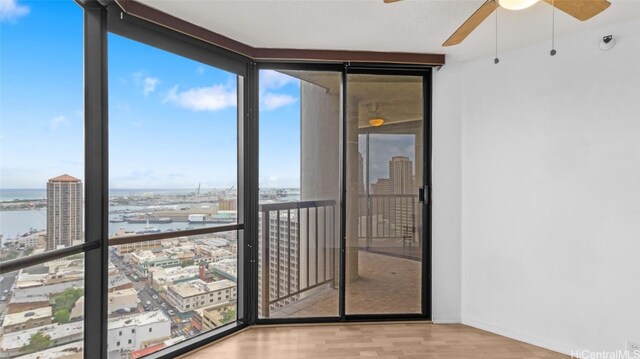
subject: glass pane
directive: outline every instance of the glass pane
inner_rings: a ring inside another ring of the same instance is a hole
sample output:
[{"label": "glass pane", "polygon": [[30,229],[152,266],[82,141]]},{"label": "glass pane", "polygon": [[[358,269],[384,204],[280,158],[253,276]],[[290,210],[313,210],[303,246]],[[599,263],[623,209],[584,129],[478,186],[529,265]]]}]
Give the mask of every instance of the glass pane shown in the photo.
[{"label": "glass pane", "polygon": [[2,357],[39,358],[82,358],[84,331],[84,254],[80,254],[52,261],[39,265],[4,274],[0,283],[1,294],[0,309],[0,320],[2,327],[0,334],[0,351]]},{"label": "glass pane", "polygon": [[110,150],[109,238],[120,238],[152,233],[175,232],[175,238],[119,245],[110,248],[109,278],[112,287],[109,293],[108,351],[110,358],[135,358],[143,356],[236,320],[237,292],[237,231],[195,236],[181,236],[179,231],[237,223],[238,152],[237,147],[238,106],[237,91],[240,79],[235,75],[195,61],[115,35],[109,34],[109,77]]},{"label": "glass pane", "polygon": [[109,232],[111,236],[177,231],[232,224],[237,223],[237,129],[238,119],[237,96],[238,79],[235,75],[207,65],[115,35],[109,34],[109,183],[110,187]]},{"label": "glass pane", "polygon": [[418,200],[418,188],[422,187],[423,139],[423,99],[422,77],[349,74],[348,78],[347,153],[347,214],[346,218],[347,242],[346,265],[347,274],[346,293],[346,314],[372,314],[421,313],[422,205]]},{"label": "glass pane", "polygon": [[84,242],[84,221],[83,179],[84,173],[83,56],[83,10],[72,1],[16,1],[6,9],[3,1],[0,17],[0,74],[0,227],[0,256],[2,261],[39,253]]},{"label": "glass pane", "polygon": [[235,321],[237,304],[237,231],[230,231],[215,234],[183,237],[139,243],[135,245],[111,246],[109,256],[109,280],[110,290],[108,295],[109,321],[108,349],[110,358],[121,357],[138,358],[205,332]]},{"label": "glass pane", "polygon": [[341,74],[336,72],[294,71],[281,71],[261,70],[260,75],[260,217],[259,302],[259,317],[266,318],[320,317],[338,316],[339,254],[339,208],[340,132]]}]

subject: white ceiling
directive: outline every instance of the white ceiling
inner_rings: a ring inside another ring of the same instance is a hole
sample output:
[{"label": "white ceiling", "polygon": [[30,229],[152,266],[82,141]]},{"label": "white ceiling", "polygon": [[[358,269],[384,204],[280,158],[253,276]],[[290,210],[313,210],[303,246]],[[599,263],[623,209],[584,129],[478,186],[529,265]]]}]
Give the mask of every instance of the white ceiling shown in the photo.
[{"label": "white ceiling", "polygon": [[[492,56],[495,50],[495,16],[491,16],[482,24],[460,45],[446,48],[440,46],[456,28],[482,4],[485,0],[407,0],[385,5],[382,0],[264,0],[258,1],[236,0],[139,0],[153,7],[213,31],[255,47],[352,50],[388,51],[428,53],[443,53],[447,55],[447,62],[462,61],[482,56]],[[528,9],[517,12],[499,9],[499,48],[503,51],[542,41],[550,41],[552,7],[542,1]],[[560,11],[556,11],[556,37],[640,17],[640,0],[609,0],[613,3],[606,11],[585,22],[581,22]]]}]

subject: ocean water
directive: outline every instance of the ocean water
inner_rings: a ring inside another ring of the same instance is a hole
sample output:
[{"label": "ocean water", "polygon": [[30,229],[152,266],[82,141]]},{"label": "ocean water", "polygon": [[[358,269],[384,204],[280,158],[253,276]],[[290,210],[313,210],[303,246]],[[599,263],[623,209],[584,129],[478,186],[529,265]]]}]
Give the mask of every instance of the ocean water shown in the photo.
[{"label": "ocean water", "polygon": [[[11,239],[28,232],[33,229],[38,231],[46,230],[46,208],[36,209],[9,211],[0,211],[0,233],[3,239]],[[35,200],[46,199],[46,189],[0,189],[0,201],[27,200]],[[151,193],[158,194],[190,194],[194,189],[114,189],[109,192],[110,196],[115,196],[142,195]],[[109,223],[109,234],[111,235],[118,231],[119,227],[124,227],[128,230],[135,231],[140,231],[145,229],[146,224]],[[152,224],[152,226],[163,231],[170,229],[178,230],[198,226],[197,224],[177,223],[170,223],[168,224]],[[290,192],[288,196],[283,196],[282,200],[293,201],[299,200],[299,190],[293,189],[288,189]],[[112,206],[109,210],[117,210],[128,209],[138,211],[143,211],[145,206]],[[111,214],[110,218],[116,217],[118,214]],[[202,189],[206,193],[211,189]]]},{"label": "ocean water", "polygon": [[[9,211],[0,211],[0,233],[3,239],[12,239],[20,235],[28,232],[32,229],[37,230],[46,230],[46,209],[41,209],[37,210]],[[155,224],[151,224],[152,227],[165,231],[169,229],[178,230],[198,228],[204,226],[216,226],[211,224],[191,224],[184,222],[173,222],[175,223]],[[114,235],[122,226],[128,231],[140,231],[145,230],[146,223],[109,223],[109,235]],[[109,215],[110,219],[118,215]]]},{"label": "ocean water", "polygon": [[26,200],[46,199],[46,189],[42,189],[0,189],[0,201]]},{"label": "ocean water", "polygon": [[0,234],[5,238],[13,238],[21,234],[29,232],[31,228],[38,230],[46,230],[46,209],[31,210],[5,211],[0,211]]},{"label": "ocean water", "polygon": [[[39,209],[8,211],[0,211],[0,233],[3,239],[15,238],[17,236],[28,232],[32,230],[46,230],[46,208]],[[46,189],[0,189],[0,201],[29,200],[39,200],[46,199]],[[141,195],[150,193],[159,194],[187,194],[194,191],[189,189],[115,189],[110,191],[110,196],[116,196]],[[138,231],[144,230],[145,224],[109,223],[109,234],[117,232],[119,228],[124,226],[128,230]],[[176,224],[160,224],[153,226],[163,230],[186,226],[186,224]],[[119,206],[111,209],[141,209],[145,207],[125,207]]]}]

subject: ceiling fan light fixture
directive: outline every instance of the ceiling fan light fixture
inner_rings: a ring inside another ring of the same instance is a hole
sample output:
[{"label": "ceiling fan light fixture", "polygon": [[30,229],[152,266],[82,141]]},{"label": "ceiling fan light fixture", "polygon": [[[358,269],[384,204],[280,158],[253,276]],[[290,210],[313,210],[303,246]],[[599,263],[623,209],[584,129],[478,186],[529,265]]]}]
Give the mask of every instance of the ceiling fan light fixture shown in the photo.
[{"label": "ceiling fan light fixture", "polygon": [[503,8],[510,10],[520,10],[525,9],[533,5],[539,1],[540,0],[498,0],[499,5]]},{"label": "ceiling fan light fixture", "polygon": [[384,119],[382,118],[373,118],[369,120],[369,124],[375,127],[377,127],[383,125],[384,121]]}]

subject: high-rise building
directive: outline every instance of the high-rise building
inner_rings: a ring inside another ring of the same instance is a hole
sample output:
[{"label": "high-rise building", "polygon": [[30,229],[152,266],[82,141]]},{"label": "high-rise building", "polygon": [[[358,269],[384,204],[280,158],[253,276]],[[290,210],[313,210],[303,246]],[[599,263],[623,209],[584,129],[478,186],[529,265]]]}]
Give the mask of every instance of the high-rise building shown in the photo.
[{"label": "high-rise building", "polygon": [[400,156],[393,156],[388,165],[389,169],[389,178],[379,178],[376,183],[372,183],[372,192],[375,194],[415,194],[415,177],[413,171],[413,162],[408,157]]},{"label": "high-rise building", "polygon": [[69,246],[73,244],[82,242],[83,238],[83,192],[81,180],[66,174],[49,179],[47,186],[47,250]]},{"label": "high-rise building", "polygon": [[413,163],[409,158],[402,156],[394,156],[389,162],[389,178],[391,181],[391,189],[393,194],[413,194],[414,190],[413,179]]},{"label": "high-rise building", "polygon": [[[270,298],[275,298],[288,297],[288,298],[271,305],[271,310],[285,306],[301,299],[300,295],[295,295],[287,297],[288,294],[298,291],[298,280],[301,276],[297,269],[303,270],[302,266],[297,266],[300,259],[298,255],[298,245],[299,241],[298,236],[298,218],[296,213],[291,213],[291,217],[287,220],[287,214],[284,210],[280,215],[280,219],[276,216],[270,216],[268,229],[269,233],[269,292]],[[265,228],[262,224],[263,218],[260,214],[259,235],[261,239],[259,248],[261,254],[264,238],[261,234]],[[259,264],[260,272],[265,271],[263,268],[262,254],[259,259]],[[262,289],[262,275],[259,279],[259,285]],[[262,291],[259,291],[259,302],[262,298]],[[262,306],[260,306],[259,313],[262,314]],[[289,228],[290,237],[286,235]]]},{"label": "high-rise building", "polygon": [[378,178],[377,182],[372,184],[371,188],[374,195],[379,195],[371,200],[369,215],[375,217],[371,230],[374,234],[380,231],[384,233],[391,233],[403,238],[407,238],[415,235],[415,210],[417,194],[413,163],[408,157],[402,156],[393,156],[388,164],[389,172],[389,178]]}]

